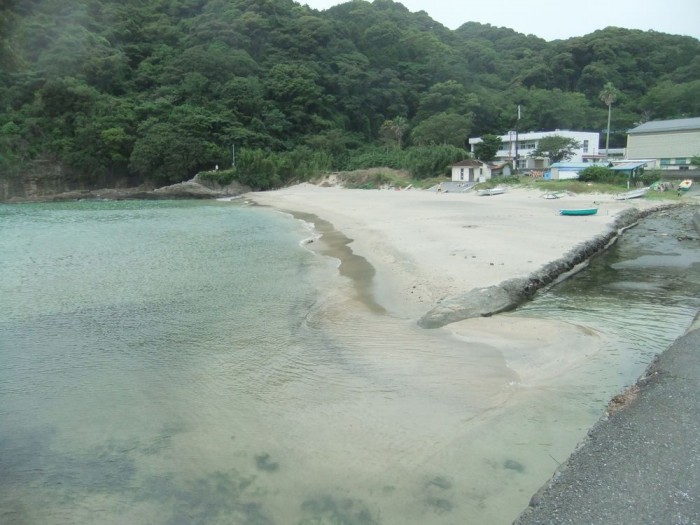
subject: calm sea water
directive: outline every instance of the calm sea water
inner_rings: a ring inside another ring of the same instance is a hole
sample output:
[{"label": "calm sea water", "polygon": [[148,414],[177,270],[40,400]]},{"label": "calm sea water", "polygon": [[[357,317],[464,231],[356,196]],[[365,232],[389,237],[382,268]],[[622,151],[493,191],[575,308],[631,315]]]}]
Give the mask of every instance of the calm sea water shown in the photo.
[{"label": "calm sea water", "polygon": [[309,252],[300,241],[313,235],[307,224],[271,210],[232,203],[189,202],[82,202],[59,204],[0,205],[0,524],[425,524],[509,523],[600,414],[608,397],[636,378],[650,360],[686,328],[699,306],[698,245],[658,234],[653,224],[595,261],[590,270],[549,291],[510,316],[557,319],[605,334],[606,346],[581,369],[542,390],[514,394],[514,376],[505,356],[487,345],[461,341],[442,330],[420,330],[411,322],[389,318],[354,298],[352,281],[338,274],[338,261]]}]

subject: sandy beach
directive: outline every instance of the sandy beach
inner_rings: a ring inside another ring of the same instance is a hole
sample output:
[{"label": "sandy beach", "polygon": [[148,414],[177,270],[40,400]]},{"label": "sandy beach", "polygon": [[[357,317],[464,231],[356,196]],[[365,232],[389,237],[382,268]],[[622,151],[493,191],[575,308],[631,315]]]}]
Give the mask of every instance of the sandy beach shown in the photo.
[{"label": "sandy beach", "polygon": [[[419,320],[437,306],[463,294],[518,278],[527,278],[597,237],[617,230],[624,210],[657,208],[658,203],[643,200],[615,201],[612,195],[574,195],[548,200],[537,190],[515,189],[498,196],[479,196],[474,193],[439,193],[421,190],[356,190],[303,184],[279,190],[246,194],[249,200],[316,224],[322,239],[310,243],[309,248],[339,260],[339,274],[355,278],[353,284],[341,279],[334,301],[323,303],[324,318],[340,338],[360,326],[373,336],[361,338],[361,345],[348,347],[348,357],[363,364],[358,370],[379,371],[388,380],[407,377],[404,405],[377,416],[380,425],[373,427],[370,407],[383,406],[381,400],[367,394],[371,400],[362,410],[362,424],[352,428],[352,462],[372,450],[383,473],[406,467],[397,457],[405,453],[414,472],[426,470],[445,473],[461,492],[448,496],[461,507],[457,514],[445,513],[415,522],[448,523],[459,514],[483,523],[511,523],[526,506],[530,498],[571,453],[604,411],[607,401],[621,389],[611,340],[603,333],[564,319],[522,315],[518,312],[468,318],[429,330],[420,328]],[[566,217],[557,212],[563,208],[586,208],[596,206],[599,211],[595,216]],[[376,436],[386,431],[392,447],[375,450]],[[408,443],[392,442],[399,428],[410,427],[402,436]],[[355,289],[359,302],[341,298]],[[385,508],[402,516],[402,510]],[[367,285],[371,298],[363,296]]]},{"label": "sandy beach", "polygon": [[[582,243],[610,230],[619,213],[631,207],[650,208],[655,204],[644,200],[615,201],[611,194],[566,195],[559,199],[544,199],[539,190],[515,189],[498,196],[479,196],[475,193],[439,193],[431,191],[359,190],[301,184],[280,190],[247,194],[254,202],[290,212],[311,214],[328,222],[350,240],[349,247],[355,255],[363,257],[374,267],[376,274],[372,286],[377,302],[392,315],[408,319],[420,317],[440,301],[471,290],[495,285],[512,278],[527,277],[547,264],[560,258]],[[558,209],[598,207],[598,214],[586,217],[565,217],[558,214]]]}]

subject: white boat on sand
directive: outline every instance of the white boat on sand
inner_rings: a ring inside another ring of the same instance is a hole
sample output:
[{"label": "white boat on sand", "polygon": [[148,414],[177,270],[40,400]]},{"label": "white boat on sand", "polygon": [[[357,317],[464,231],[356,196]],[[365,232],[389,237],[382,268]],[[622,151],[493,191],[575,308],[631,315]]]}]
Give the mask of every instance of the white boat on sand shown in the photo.
[{"label": "white boat on sand", "polygon": [[566,193],[564,192],[550,192],[548,191],[540,196],[546,199],[558,199],[566,195]]},{"label": "white boat on sand", "polygon": [[503,187],[494,187],[496,188],[482,189],[477,191],[478,196],[486,196],[497,195],[505,193],[506,189]]},{"label": "white boat on sand", "polygon": [[619,194],[614,197],[615,200],[625,200],[642,197],[650,190],[650,186],[637,189],[633,190],[623,193]]}]

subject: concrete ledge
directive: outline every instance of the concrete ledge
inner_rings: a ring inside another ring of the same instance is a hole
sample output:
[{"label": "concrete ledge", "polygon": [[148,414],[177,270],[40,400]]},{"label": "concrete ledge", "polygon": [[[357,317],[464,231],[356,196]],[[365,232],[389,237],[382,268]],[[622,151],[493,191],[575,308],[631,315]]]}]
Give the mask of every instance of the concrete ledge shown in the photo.
[{"label": "concrete ledge", "polygon": [[700,404],[700,326],[697,316],[692,328],[675,342],[652,363],[639,381],[612,401],[605,416],[590,430],[586,438],[546,485],[531,500],[530,505],[516,521],[514,525],[575,524],[631,524],[654,523],[683,524],[700,523],[700,503],[697,490],[700,485],[700,420],[697,415]]},{"label": "concrete ledge", "polygon": [[640,219],[650,214],[677,206],[677,204],[667,204],[641,211],[633,208],[625,210],[619,214],[607,232],[577,246],[561,258],[546,265],[526,278],[510,279],[495,286],[474,289],[462,294],[447,298],[441,301],[421,318],[417,324],[423,328],[438,328],[451,323],[475,317],[488,316],[513,309],[531,298],[539,290],[546,286],[566,278],[585,267],[590,258],[610,247],[625,230],[636,225]]}]

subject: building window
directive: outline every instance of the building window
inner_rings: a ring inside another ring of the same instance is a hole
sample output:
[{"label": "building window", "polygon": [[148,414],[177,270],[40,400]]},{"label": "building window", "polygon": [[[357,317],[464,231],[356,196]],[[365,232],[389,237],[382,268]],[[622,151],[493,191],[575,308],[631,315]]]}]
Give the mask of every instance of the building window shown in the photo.
[{"label": "building window", "polygon": [[589,149],[589,141],[587,140],[583,140],[583,151],[584,153],[588,153]]},{"label": "building window", "polygon": [[675,160],[675,164],[679,165],[683,165],[687,164],[687,159],[685,158],[676,158]]},{"label": "building window", "polygon": [[464,180],[464,168],[460,168],[460,180]]},{"label": "building window", "polygon": [[665,166],[667,166],[671,164],[671,160],[666,158],[662,158],[661,160],[660,158],[660,165]]}]

